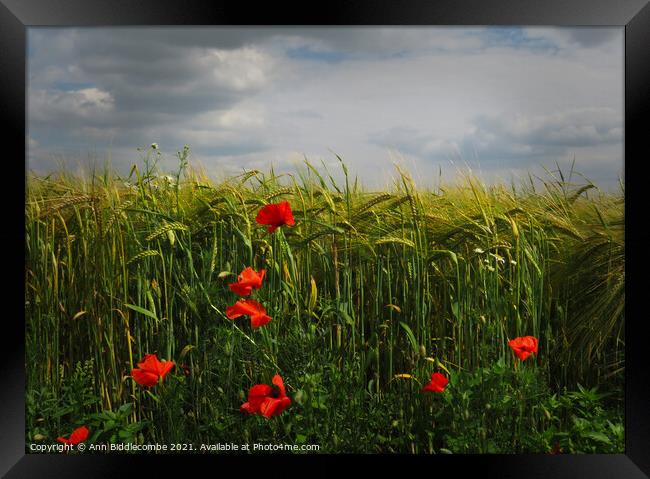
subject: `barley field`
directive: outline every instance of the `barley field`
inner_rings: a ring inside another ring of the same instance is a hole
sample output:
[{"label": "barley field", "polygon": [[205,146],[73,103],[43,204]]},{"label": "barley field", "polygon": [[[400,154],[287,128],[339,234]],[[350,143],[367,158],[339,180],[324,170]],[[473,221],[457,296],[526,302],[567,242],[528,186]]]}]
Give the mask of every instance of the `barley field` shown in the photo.
[{"label": "barley field", "polygon": [[[381,191],[368,190],[348,171],[342,159],[336,173],[308,162],[291,174],[251,171],[217,183],[188,165],[187,149],[179,153],[179,169],[162,173],[150,154],[125,177],[106,169],[80,177],[63,172],[46,176],[29,175],[25,211],[26,444],[52,444],[83,426],[86,443],[193,444],[189,451],[202,453],[201,444],[249,443],[297,445],[299,453],[614,453],[623,451],[624,294],[624,190],[607,194],[579,176],[558,171],[517,185],[486,185],[469,174],[458,184],[427,189],[417,187],[407,172],[396,168],[394,184]],[[229,309],[241,299],[231,287],[247,267],[263,275],[249,295],[271,320],[254,328],[246,313],[233,319]],[[288,202],[294,219],[271,232],[256,220],[263,207]],[[167,367],[146,386],[141,377],[148,354]],[[524,337],[535,337],[535,352],[520,357],[510,341]]]}]

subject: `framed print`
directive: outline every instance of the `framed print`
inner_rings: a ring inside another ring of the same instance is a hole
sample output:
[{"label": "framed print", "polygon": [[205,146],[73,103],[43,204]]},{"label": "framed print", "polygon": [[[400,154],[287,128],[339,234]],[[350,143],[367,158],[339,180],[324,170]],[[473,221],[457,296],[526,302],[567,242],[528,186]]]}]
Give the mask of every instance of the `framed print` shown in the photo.
[{"label": "framed print", "polygon": [[7,197],[23,193],[26,204],[8,200],[5,242],[10,261],[24,250],[23,282],[6,281],[5,298],[18,314],[7,314],[1,375],[3,444],[0,469],[7,477],[110,477],[132,463],[154,475],[173,463],[293,470],[351,459],[378,467],[416,463],[437,473],[480,472],[496,477],[647,477],[650,467],[649,377],[646,366],[643,297],[647,259],[642,167],[649,78],[650,9],[646,1],[612,2],[338,2],[315,10],[267,6],[256,9],[234,8],[233,3],[24,1],[4,0],[0,3],[1,93],[6,140],[17,152],[7,155]]}]

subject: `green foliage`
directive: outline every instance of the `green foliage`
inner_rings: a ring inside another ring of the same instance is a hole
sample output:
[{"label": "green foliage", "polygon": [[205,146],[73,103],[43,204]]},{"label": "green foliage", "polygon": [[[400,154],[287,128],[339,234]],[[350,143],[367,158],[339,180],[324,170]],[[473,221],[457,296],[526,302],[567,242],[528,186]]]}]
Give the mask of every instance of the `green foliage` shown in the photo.
[{"label": "green foliage", "polygon": [[144,443],[143,437],[140,433],[147,424],[146,422],[130,422],[133,410],[133,403],[125,403],[118,408],[116,412],[110,411],[103,411],[89,416],[86,422],[91,433],[88,442],[95,443],[111,444],[122,443]]},{"label": "green foliage", "polygon": [[[85,179],[63,174],[29,178],[26,208],[26,338],[28,439],[44,436],[48,441],[91,419],[97,440],[204,441],[275,440],[321,442],[324,452],[503,452],[551,450],[556,441],[569,452],[606,451],[620,448],[621,423],[609,405],[601,411],[570,395],[578,386],[609,388],[620,398],[624,367],[624,296],[623,197],[599,192],[591,185],[577,185],[555,179],[511,189],[499,186],[488,187],[469,177],[465,183],[428,191],[416,188],[409,176],[400,170],[394,186],[379,192],[365,191],[344,167],[340,175],[307,163],[292,176],[252,171],[216,184],[188,167],[189,149],[178,152],[179,168],[171,175],[161,175],[157,165],[161,151],[148,149],[142,169],[135,165],[126,179],[107,171]],[[236,299],[227,286],[245,266],[267,270],[263,288],[253,293],[274,320],[256,331],[245,319],[228,320],[223,313]],[[252,385],[268,382],[281,372],[294,403],[281,418],[244,417],[238,409]],[[131,371],[147,352],[177,363],[162,385],[146,390],[133,382]],[[283,200],[291,202],[297,225],[268,234],[254,219],[262,205]],[[508,338],[530,334],[540,338],[539,355],[520,365],[507,346]],[[424,396],[419,388],[434,370],[452,374],[448,393]],[[552,407],[553,393],[561,406]]]},{"label": "green foliage", "polygon": [[443,447],[455,453],[501,453],[544,452],[561,451],[565,453],[619,453],[624,450],[623,421],[621,404],[611,405],[606,409],[603,399],[608,395],[596,393],[596,388],[586,389],[578,384],[578,391],[552,394],[539,369],[524,364],[517,370],[505,366],[504,361],[499,361],[490,368],[482,368],[471,373],[453,373],[451,381],[452,387],[443,395],[444,405],[433,415],[436,419],[436,436],[442,436]]},{"label": "green foliage", "polygon": [[604,405],[604,398],[611,395],[598,393],[596,387],[587,389],[578,384],[578,391],[569,392],[559,396],[555,394],[545,400],[541,406],[547,418],[549,423],[543,432],[536,438],[537,442],[531,447],[541,447],[549,450],[560,448],[563,453],[621,453],[624,449],[624,427],[623,410],[621,402],[607,408]]},{"label": "green foliage", "polygon": [[540,400],[548,393],[548,386],[539,373],[538,369],[524,363],[518,365],[518,370],[509,366],[501,359],[490,368],[481,368],[471,373],[453,373],[450,381],[454,384],[444,396],[444,407],[438,411],[440,423],[438,427],[442,432],[445,448],[455,453],[510,453],[526,451],[522,444],[526,437],[537,432],[539,428],[543,427],[538,410]]},{"label": "green foliage", "polygon": [[59,368],[61,386],[58,393],[43,385],[39,388],[29,388],[26,392],[26,410],[27,440],[33,442],[36,435],[52,441],[61,435],[65,435],[77,427],[83,424],[83,418],[96,409],[100,403],[100,398],[95,392],[95,377],[93,360],[77,363],[69,376],[65,375],[63,367]]}]

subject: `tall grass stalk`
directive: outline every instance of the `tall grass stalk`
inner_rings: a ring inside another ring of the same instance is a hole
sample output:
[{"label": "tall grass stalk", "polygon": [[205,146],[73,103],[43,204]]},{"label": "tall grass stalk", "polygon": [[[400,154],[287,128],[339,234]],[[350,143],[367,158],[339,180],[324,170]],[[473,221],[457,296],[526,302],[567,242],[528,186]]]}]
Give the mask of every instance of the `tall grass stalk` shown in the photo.
[{"label": "tall grass stalk", "polygon": [[[26,206],[26,352],[28,385],[40,384],[56,392],[78,363],[93,359],[98,410],[113,410],[128,401],[153,401],[127,377],[136,363],[148,352],[185,364],[191,373],[181,409],[191,410],[196,422],[220,420],[219,404],[237,404],[253,382],[266,382],[279,370],[284,371],[290,392],[326,364],[353,373],[355,383],[377,400],[400,387],[406,395],[418,395],[417,385],[392,380],[399,373],[425,378],[431,371],[472,370],[501,361],[514,362],[506,340],[524,334],[541,338],[538,362],[555,388],[622,381],[624,362],[624,245],[623,196],[600,193],[592,184],[572,184],[554,177],[544,181],[542,190],[532,184],[516,188],[486,185],[469,176],[464,183],[430,191],[419,189],[402,169],[392,190],[366,191],[350,176],[342,160],[344,184],[339,186],[330,173],[307,162],[296,178],[252,171],[218,184],[188,167],[185,153],[180,153],[181,166],[172,183],[160,176],[154,161],[124,179],[108,171],[84,179],[65,175],[29,178]],[[269,270],[259,297],[274,320],[265,328],[253,331],[245,321],[230,322],[223,313],[236,299],[227,286],[245,266]],[[269,235],[254,219],[262,205],[288,199],[294,211],[297,226]],[[133,411],[134,419],[155,419],[147,406]],[[209,434],[197,425],[196,435]],[[350,399],[362,403],[362,395]],[[174,411],[164,419],[171,423]]]}]

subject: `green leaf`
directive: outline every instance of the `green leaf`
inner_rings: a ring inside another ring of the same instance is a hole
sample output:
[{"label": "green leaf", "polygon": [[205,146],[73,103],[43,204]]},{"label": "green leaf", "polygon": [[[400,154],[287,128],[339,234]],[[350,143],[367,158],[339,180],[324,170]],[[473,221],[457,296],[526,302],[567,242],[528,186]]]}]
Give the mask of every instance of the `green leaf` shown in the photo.
[{"label": "green leaf", "polygon": [[592,431],[587,433],[586,432],[585,436],[597,441],[602,442],[606,444],[611,444],[611,442],[609,438],[604,433]]},{"label": "green leaf", "polygon": [[399,325],[403,328],[412,347],[415,354],[419,354],[419,347],[417,341],[413,332],[409,326],[404,322],[400,320]]},{"label": "green leaf", "polygon": [[145,394],[147,394],[149,396],[158,403],[160,403],[160,399],[155,395],[148,390],[145,390]]},{"label": "green leaf", "polygon": [[459,318],[460,313],[459,312],[459,306],[458,302],[453,302],[451,305],[452,312],[455,318],[458,320]]},{"label": "green leaf", "polygon": [[138,306],[126,303],[124,303],[124,306],[131,309],[144,315],[152,318],[158,321],[156,314],[148,310]]},{"label": "green leaf", "polygon": [[61,409],[55,412],[53,415],[54,418],[58,418],[67,414],[71,413],[73,410],[74,409],[70,406]]},{"label": "green leaf", "polygon": [[342,303],[341,307],[338,311],[339,316],[343,319],[345,320],[345,322],[354,327],[355,326],[355,322],[353,318],[345,311],[342,308],[346,307]]},{"label": "green leaf", "polygon": [[129,415],[132,411],[133,407],[133,403],[126,403],[119,407],[118,412],[120,414],[125,415]]},{"label": "green leaf", "polygon": [[189,344],[184,347],[179,356],[180,359],[183,359],[192,349],[196,349],[197,348],[193,345]]},{"label": "green leaf", "polygon": [[430,261],[436,258],[437,256],[442,255],[447,255],[458,268],[458,259],[457,255],[453,251],[447,250],[433,250],[432,253],[429,258]]},{"label": "green leaf", "polygon": [[251,239],[246,236],[240,229],[233,225],[234,230],[238,235],[248,250],[249,255],[252,259],[252,251],[253,253]]},{"label": "green leaf", "polygon": [[378,356],[378,352],[375,348],[371,348],[366,357],[365,367],[366,369],[377,360]]}]

